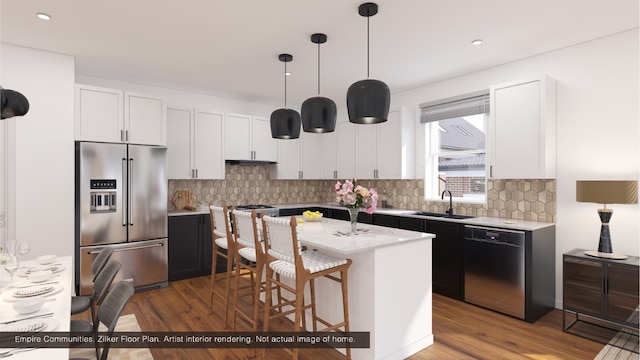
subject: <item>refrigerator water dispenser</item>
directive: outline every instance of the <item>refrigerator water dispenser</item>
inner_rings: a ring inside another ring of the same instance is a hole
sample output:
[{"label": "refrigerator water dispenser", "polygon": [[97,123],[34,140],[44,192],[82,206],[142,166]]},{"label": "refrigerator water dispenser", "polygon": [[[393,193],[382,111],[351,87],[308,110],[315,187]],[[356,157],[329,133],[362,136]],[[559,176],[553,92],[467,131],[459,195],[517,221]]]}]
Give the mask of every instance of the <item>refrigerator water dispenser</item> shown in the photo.
[{"label": "refrigerator water dispenser", "polygon": [[90,213],[114,212],[117,208],[116,205],[117,201],[116,180],[114,179],[110,179],[106,180],[90,180]]}]

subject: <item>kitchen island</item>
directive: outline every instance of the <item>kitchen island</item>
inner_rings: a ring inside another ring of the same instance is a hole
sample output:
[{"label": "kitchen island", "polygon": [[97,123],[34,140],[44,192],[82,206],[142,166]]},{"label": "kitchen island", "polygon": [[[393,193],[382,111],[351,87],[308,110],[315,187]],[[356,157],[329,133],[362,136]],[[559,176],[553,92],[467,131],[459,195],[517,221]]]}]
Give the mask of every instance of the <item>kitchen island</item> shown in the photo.
[{"label": "kitchen island", "polygon": [[[432,324],[431,251],[433,234],[417,232],[359,223],[357,235],[350,235],[350,222],[326,218],[319,222],[305,222],[297,227],[298,239],[311,250],[315,249],[337,257],[350,258],[354,261],[348,272],[350,331],[370,332],[370,349],[352,349],[352,359],[404,359],[433,344]],[[316,281],[316,298],[319,315],[331,321],[340,321],[342,314],[340,286],[330,281]]]}]

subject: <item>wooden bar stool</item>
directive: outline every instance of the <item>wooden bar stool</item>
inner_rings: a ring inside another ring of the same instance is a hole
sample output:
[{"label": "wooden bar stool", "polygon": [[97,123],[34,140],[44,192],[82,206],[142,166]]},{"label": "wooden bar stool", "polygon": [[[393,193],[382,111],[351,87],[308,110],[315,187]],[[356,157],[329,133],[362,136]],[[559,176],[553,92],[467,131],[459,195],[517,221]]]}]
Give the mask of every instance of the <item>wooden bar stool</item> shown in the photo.
[{"label": "wooden bar stool", "polygon": [[[214,295],[219,297],[225,305],[224,323],[224,327],[228,327],[228,318],[230,299],[229,299],[231,280],[231,273],[233,269],[236,247],[231,231],[229,210],[225,204],[221,207],[210,204],[209,208],[213,243],[211,284],[210,291],[210,313],[213,313],[213,307]],[[225,288],[216,290],[214,286],[217,277],[216,270],[217,259],[219,255],[227,261],[224,283],[225,281]]]},{"label": "wooden bar stool", "polygon": [[[265,305],[263,318],[263,330],[268,331],[269,320],[294,313],[294,332],[306,330],[305,311],[311,308],[313,332],[333,331],[349,333],[348,284],[347,278],[348,270],[352,263],[352,259],[342,259],[333,257],[314,250],[303,250],[297,238],[296,227],[297,222],[295,217],[285,218],[277,218],[264,215],[262,218],[263,236],[266,258],[266,288]],[[315,279],[321,277],[341,283],[343,312],[343,322],[332,324],[318,316],[316,312],[315,293]],[[280,297],[277,304],[271,305],[273,286],[294,294],[295,298],[284,303]],[[304,291],[307,281],[310,286],[310,303],[305,305],[304,296]],[[295,281],[293,286],[287,285],[273,275],[277,274]],[[298,347],[292,350],[293,360],[298,360]],[[351,359],[351,349],[347,345],[346,352],[346,358]],[[293,305],[293,309],[284,311],[284,305]],[[318,323],[322,324],[324,328],[318,329]],[[275,309],[281,310],[278,312],[271,312]]]},{"label": "wooden bar stool", "polygon": [[[233,228],[236,247],[236,253],[235,262],[236,266],[235,277],[234,293],[232,309],[232,324],[231,329],[235,330],[236,319],[237,315],[249,322],[252,326],[254,331],[258,330],[260,294],[264,289],[264,284],[262,279],[263,275],[265,260],[264,250],[258,230],[257,221],[257,216],[254,209],[250,212],[246,211],[232,210],[234,229]],[[238,307],[238,298],[251,297],[252,308],[253,310],[251,315],[244,312]],[[241,270],[246,270],[244,274],[249,274],[251,284],[240,286],[240,279],[243,275]]]}]

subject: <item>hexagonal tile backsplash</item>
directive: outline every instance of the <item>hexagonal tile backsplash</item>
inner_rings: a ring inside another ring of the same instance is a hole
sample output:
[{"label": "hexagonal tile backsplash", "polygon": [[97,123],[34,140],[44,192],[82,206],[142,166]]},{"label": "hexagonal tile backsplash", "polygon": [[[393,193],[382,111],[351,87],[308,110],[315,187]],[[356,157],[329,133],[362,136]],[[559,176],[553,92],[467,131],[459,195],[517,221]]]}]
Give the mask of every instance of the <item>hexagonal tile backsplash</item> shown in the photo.
[{"label": "hexagonal tile backsplash", "polygon": [[[310,203],[330,203],[336,200],[332,189],[336,180],[269,180],[269,166],[226,165],[225,180],[169,180],[169,209],[174,209],[170,199],[176,190],[190,190],[196,199],[196,205],[206,205],[211,202],[232,204],[268,204],[272,205]],[[454,213],[458,214],[551,222],[555,222],[556,210],[556,180],[525,179],[523,180],[487,180],[487,204],[461,203],[454,203]],[[383,199],[383,191],[387,192],[386,200],[392,208],[435,212],[444,212],[448,206],[448,201],[424,201],[424,180],[375,180],[358,180],[363,186],[376,188]]]}]

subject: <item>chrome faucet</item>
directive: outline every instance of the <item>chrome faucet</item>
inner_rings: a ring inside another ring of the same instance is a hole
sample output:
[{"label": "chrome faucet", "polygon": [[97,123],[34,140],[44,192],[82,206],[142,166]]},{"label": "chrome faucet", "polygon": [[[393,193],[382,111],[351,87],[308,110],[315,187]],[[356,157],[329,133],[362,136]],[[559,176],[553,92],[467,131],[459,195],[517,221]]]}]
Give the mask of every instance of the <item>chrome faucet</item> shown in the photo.
[{"label": "chrome faucet", "polygon": [[447,181],[439,176],[438,178],[445,183],[445,188],[441,195],[441,199],[444,200],[445,194],[448,194],[449,198],[449,207],[447,211],[445,212],[450,216],[454,215],[453,214],[452,195],[451,191],[448,188]]}]

